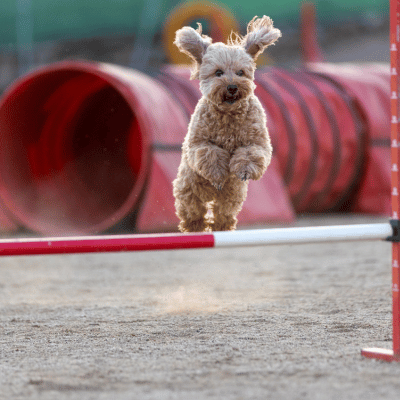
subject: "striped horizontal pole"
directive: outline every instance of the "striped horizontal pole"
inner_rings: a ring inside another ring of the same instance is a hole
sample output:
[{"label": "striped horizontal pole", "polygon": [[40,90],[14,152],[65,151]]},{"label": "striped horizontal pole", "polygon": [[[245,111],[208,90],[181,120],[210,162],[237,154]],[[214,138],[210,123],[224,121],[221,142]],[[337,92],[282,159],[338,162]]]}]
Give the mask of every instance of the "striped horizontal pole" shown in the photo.
[{"label": "striped horizontal pole", "polygon": [[332,226],[244,230],[224,232],[177,234],[118,235],[76,237],[32,238],[6,239],[0,240],[0,256],[31,255],[60,254],[70,254],[104,252],[163,250],[247,246],[332,242],[372,240],[384,240],[391,236],[393,231],[390,223],[381,223],[377,224],[367,224]]}]

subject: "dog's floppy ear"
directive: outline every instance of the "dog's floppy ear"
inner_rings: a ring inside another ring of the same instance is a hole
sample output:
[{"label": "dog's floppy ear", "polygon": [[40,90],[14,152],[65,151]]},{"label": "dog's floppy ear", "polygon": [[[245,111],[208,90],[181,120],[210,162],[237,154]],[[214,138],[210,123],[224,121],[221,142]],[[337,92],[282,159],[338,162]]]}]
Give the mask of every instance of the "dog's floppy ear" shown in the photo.
[{"label": "dog's floppy ear", "polygon": [[247,53],[251,55],[254,60],[263,52],[265,48],[274,43],[278,38],[282,36],[280,30],[273,27],[273,22],[270,17],[264,15],[262,18],[254,17],[249,23],[247,27],[247,35],[243,39],[242,44]]},{"label": "dog's floppy ear", "polygon": [[202,26],[199,22],[197,31],[191,27],[186,26],[180,29],[176,32],[176,37],[174,43],[179,49],[182,52],[188,55],[195,61],[196,65],[195,69],[192,74],[192,79],[197,78],[198,73],[198,69],[201,63],[208,46],[212,43],[212,39],[206,35],[202,35]]}]

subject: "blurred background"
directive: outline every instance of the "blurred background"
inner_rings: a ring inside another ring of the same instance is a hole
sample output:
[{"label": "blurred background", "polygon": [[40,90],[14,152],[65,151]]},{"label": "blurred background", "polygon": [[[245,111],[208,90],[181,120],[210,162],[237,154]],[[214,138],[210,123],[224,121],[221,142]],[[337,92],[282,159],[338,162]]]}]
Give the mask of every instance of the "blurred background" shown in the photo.
[{"label": "blurred background", "polygon": [[[198,2],[194,3],[175,0],[2,0],[0,6],[0,90],[2,90],[19,75],[35,67],[48,63],[66,59],[81,59],[107,62],[147,70],[158,67],[172,59],[170,46],[165,44],[177,26],[184,24],[195,26],[197,21],[202,22],[205,33],[220,41],[236,24],[241,34],[245,33],[246,24],[256,15],[270,15],[283,34],[278,46],[271,48],[269,58],[263,62],[289,66],[298,63],[300,58],[300,10],[302,2],[295,0],[281,0],[277,2],[266,2],[262,0],[239,1],[235,0],[217,3]],[[321,0],[315,2],[318,21],[318,38],[320,45],[326,52],[328,61],[388,61],[388,36],[389,4],[387,0]],[[220,25],[212,31],[212,19],[217,7],[224,9]]]},{"label": "blurred background", "polygon": [[0,0],[0,233],[61,235],[98,233],[176,231],[178,221],[175,215],[172,185],[180,160],[180,149],[190,117],[201,94],[197,82],[189,80],[188,58],[177,50],[173,43],[176,30],[187,24],[195,28],[200,21],[204,32],[216,41],[225,41],[232,31],[245,35],[247,23],[255,16],[269,15],[282,33],[282,38],[259,57],[255,91],[268,115],[268,125],[275,151],[273,162],[262,180],[250,183],[249,194],[239,218],[239,227],[293,222],[298,214],[344,212],[390,215],[390,133],[389,6],[388,0],[322,0],[309,3],[292,0],[269,2],[258,0],[216,2],[165,0]]}]

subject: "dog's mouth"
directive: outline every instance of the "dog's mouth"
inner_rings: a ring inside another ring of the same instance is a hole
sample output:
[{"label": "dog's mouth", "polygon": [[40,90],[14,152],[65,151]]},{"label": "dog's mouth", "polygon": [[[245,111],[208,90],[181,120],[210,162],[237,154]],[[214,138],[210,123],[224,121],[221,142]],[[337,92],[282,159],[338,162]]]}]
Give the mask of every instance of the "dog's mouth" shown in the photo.
[{"label": "dog's mouth", "polygon": [[240,98],[239,94],[236,94],[232,95],[228,93],[225,93],[223,97],[223,101],[224,103],[233,104]]}]

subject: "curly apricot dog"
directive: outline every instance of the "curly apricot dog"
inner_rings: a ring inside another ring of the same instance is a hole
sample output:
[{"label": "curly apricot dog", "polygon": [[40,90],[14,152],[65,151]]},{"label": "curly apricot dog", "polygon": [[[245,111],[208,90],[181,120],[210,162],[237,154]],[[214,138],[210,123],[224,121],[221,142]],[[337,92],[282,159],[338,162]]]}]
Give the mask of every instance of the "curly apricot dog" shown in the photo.
[{"label": "curly apricot dog", "polygon": [[[236,228],[238,214],[246,197],[249,179],[259,180],[271,162],[272,148],[266,125],[266,115],[258,99],[254,94],[254,82],[255,61],[267,46],[271,45],[281,36],[281,32],[273,26],[272,20],[266,16],[261,18],[256,17],[248,24],[246,36],[232,35],[227,44],[219,43],[212,44],[211,38],[202,34],[202,28],[200,23],[197,31],[190,27],[184,27],[176,32],[175,43],[180,50],[190,56],[195,63],[191,78],[200,80],[200,87],[202,95],[191,118],[186,136],[182,148],[182,158],[177,177],[173,183],[176,212],[181,221],[179,225],[180,231],[185,232],[232,230]],[[208,209],[213,212],[208,216]]]}]

